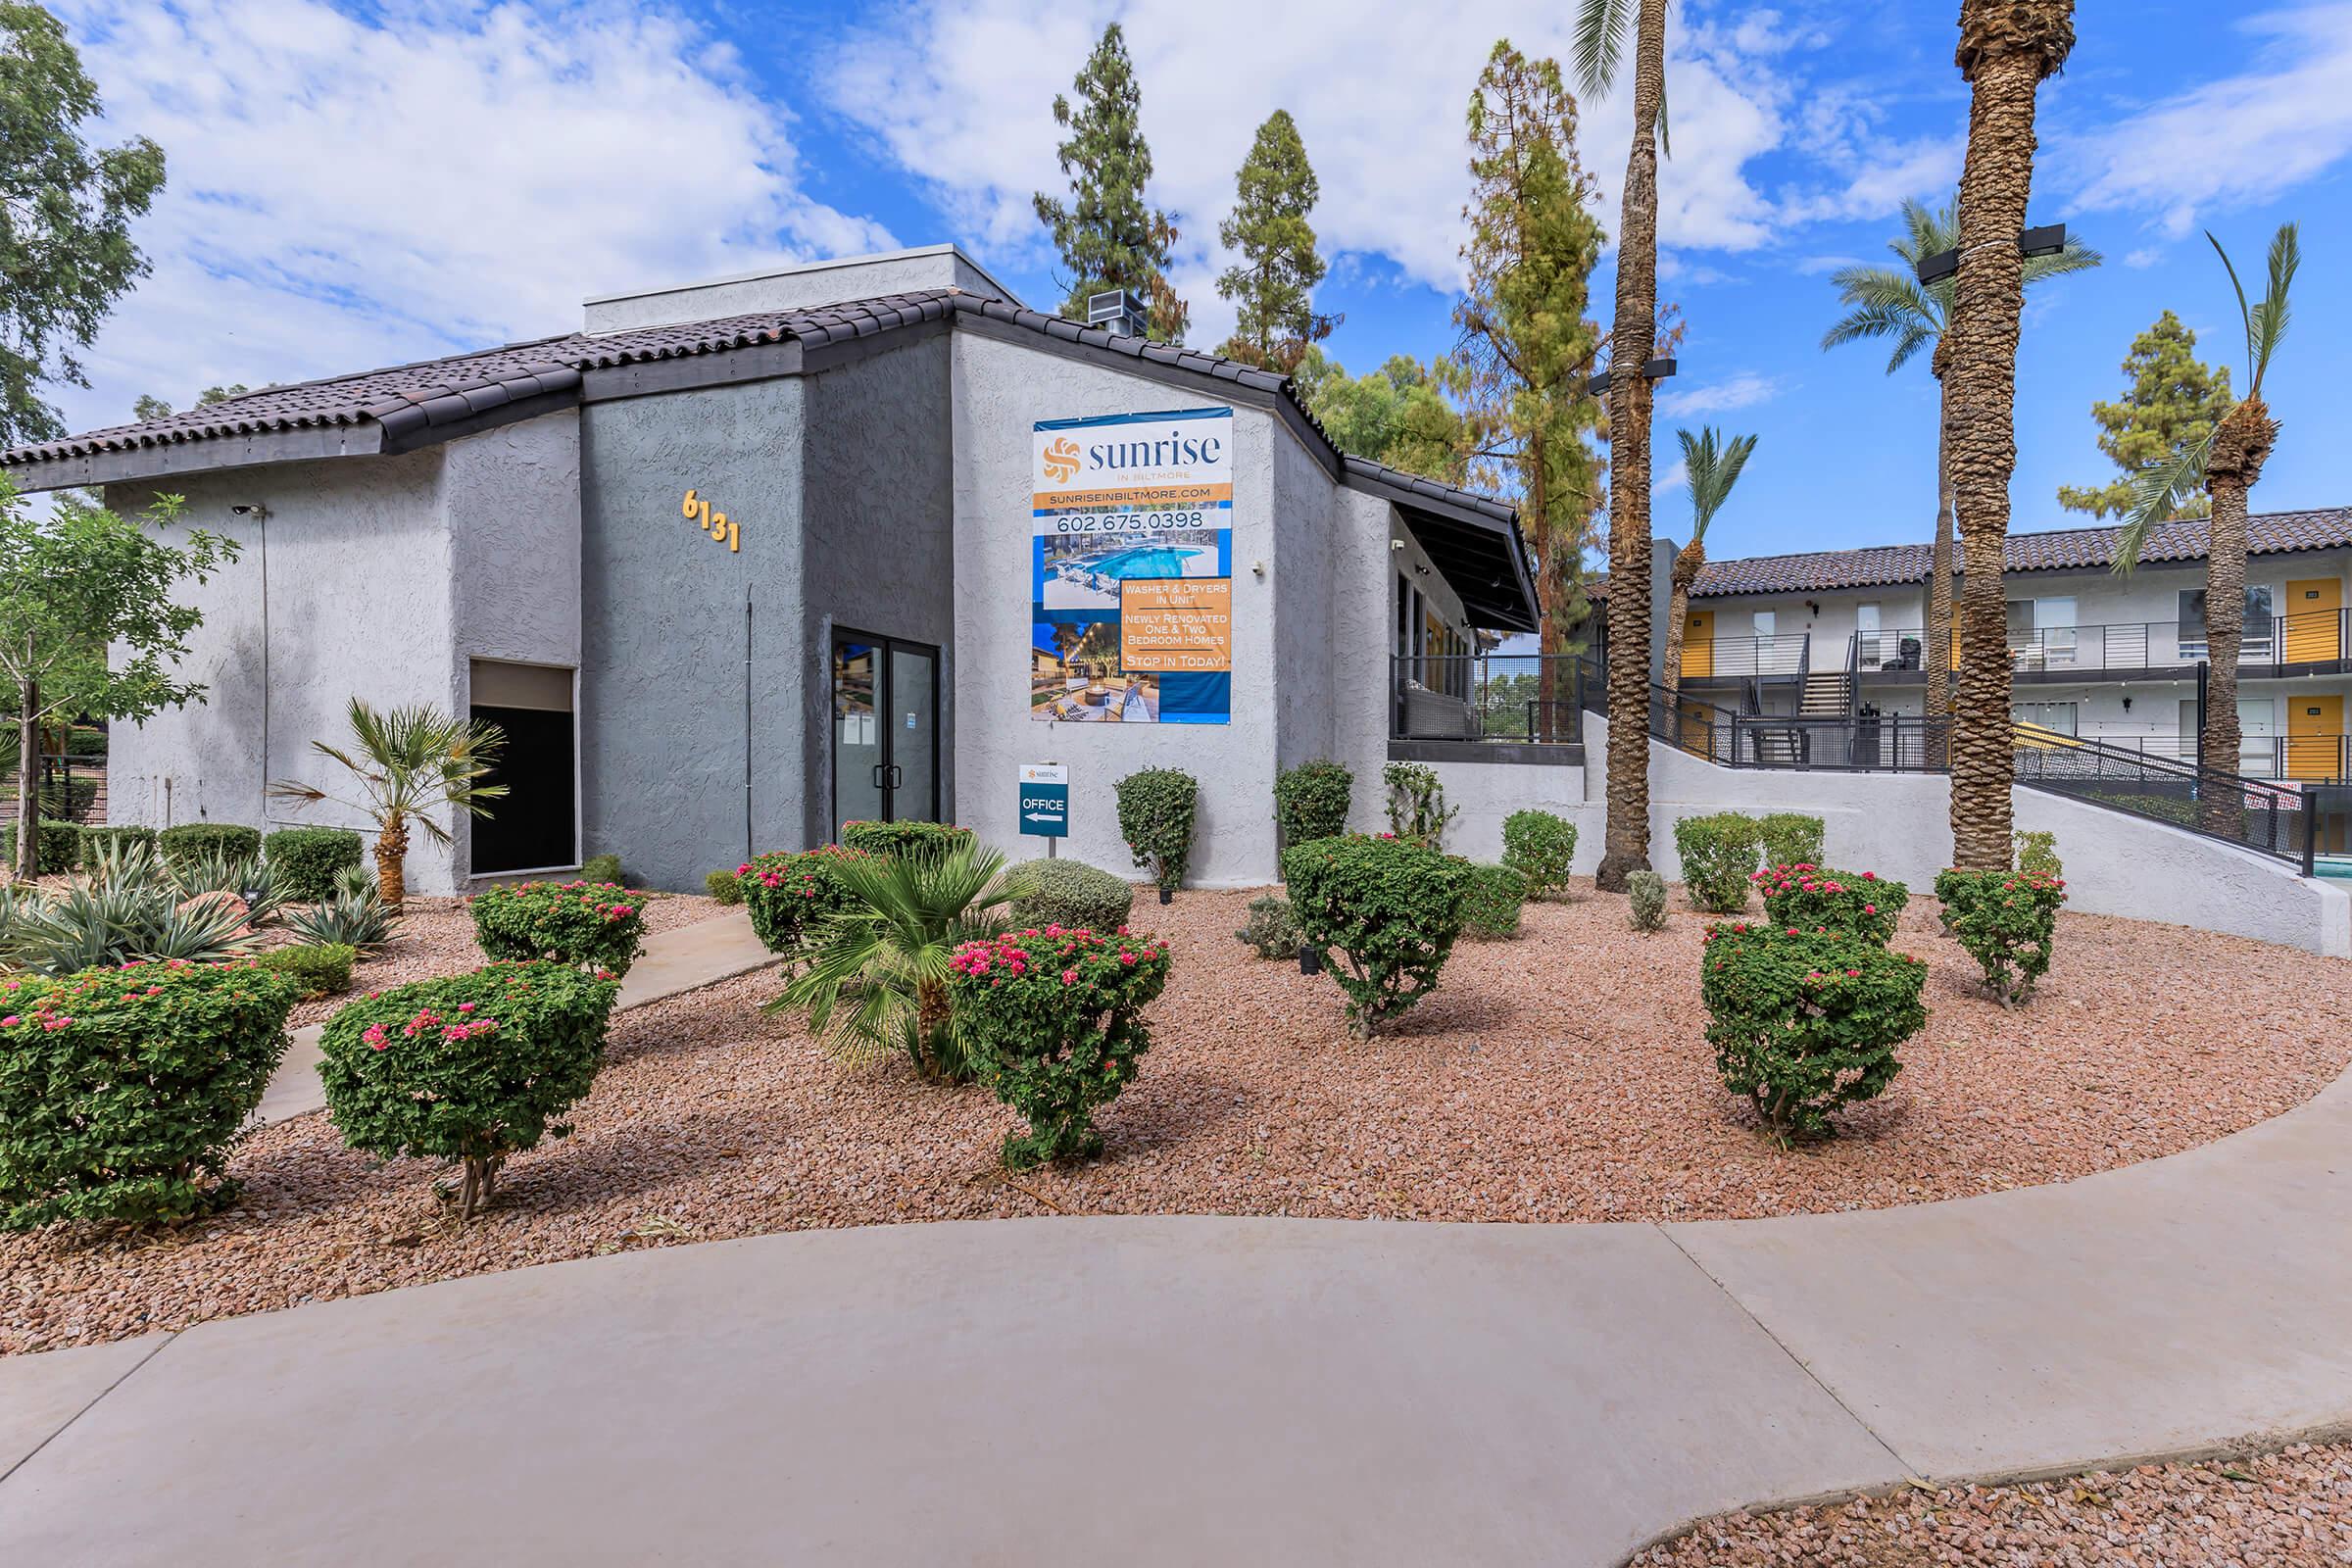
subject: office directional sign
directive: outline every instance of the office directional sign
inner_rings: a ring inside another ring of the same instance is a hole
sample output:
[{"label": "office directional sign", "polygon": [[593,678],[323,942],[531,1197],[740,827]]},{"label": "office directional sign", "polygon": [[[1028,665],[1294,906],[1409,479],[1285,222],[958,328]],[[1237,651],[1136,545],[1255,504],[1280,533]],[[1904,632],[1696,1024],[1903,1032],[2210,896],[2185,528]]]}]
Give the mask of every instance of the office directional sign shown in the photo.
[{"label": "office directional sign", "polygon": [[1057,763],[1021,764],[1019,771],[1019,831],[1026,835],[1058,838],[1068,836],[1068,792],[1066,764]]}]

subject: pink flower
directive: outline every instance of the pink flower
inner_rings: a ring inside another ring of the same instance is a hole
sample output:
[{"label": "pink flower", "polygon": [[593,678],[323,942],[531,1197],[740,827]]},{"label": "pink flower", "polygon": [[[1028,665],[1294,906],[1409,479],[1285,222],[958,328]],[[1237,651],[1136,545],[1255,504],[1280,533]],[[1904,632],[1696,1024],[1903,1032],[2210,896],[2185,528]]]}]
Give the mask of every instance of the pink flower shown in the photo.
[{"label": "pink flower", "polygon": [[0,1019],[0,1027],[13,1027],[21,1022],[21,1017],[15,1013]]},{"label": "pink flower", "polygon": [[462,1012],[469,1012],[475,1009],[476,1004],[469,1002],[459,1004],[458,1010]]},{"label": "pink flower", "polygon": [[1845,973],[1847,977],[1860,977],[1861,972],[1857,969],[1847,969]]},{"label": "pink flower", "polygon": [[1875,872],[1869,871],[1865,871],[1862,875],[1863,880],[1875,880]]},{"label": "pink flower", "polygon": [[1874,914],[1878,912],[1875,904],[1866,904],[1864,906],[1864,912]]},{"label": "pink flower", "polygon": [[1065,987],[1075,984],[1078,978],[1078,972],[1075,968],[1062,970],[1061,981]]}]

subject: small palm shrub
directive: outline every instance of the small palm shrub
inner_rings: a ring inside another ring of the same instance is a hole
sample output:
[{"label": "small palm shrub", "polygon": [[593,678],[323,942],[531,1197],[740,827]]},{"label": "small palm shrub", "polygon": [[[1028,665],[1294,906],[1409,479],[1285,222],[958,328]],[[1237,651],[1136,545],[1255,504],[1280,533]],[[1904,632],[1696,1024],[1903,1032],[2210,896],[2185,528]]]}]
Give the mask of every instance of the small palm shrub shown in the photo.
[{"label": "small palm shrub", "polygon": [[495,963],[465,975],[417,982],[370,994],[338,1009],[322,1031],[320,1075],[330,1116],[349,1147],[380,1158],[418,1157],[450,1160],[463,1167],[459,1216],[469,1219],[492,1195],[498,1175],[508,1157],[571,1130],[557,1118],[588,1093],[603,1060],[607,1025],[618,985],[558,962]]},{"label": "small palm shrub", "polygon": [[2063,876],[2063,864],[2056,849],[2054,832],[2037,830],[2018,830],[2013,835],[2016,870],[2054,880]]},{"label": "small palm shrub", "polygon": [[1198,781],[1190,774],[1174,768],[1148,768],[1119,779],[1115,787],[1119,827],[1136,865],[1146,868],[1154,884],[1164,893],[1182,886],[1194,841],[1199,791]]},{"label": "small palm shrub", "polygon": [[290,976],[302,989],[298,1001],[309,1002],[349,990],[358,950],[346,944],[313,945],[302,944],[275,948],[258,955],[256,961],[262,968]]},{"label": "small palm shrub", "polygon": [[1753,874],[1772,925],[1809,930],[1818,927],[1858,936],[1885,946],[1890,941],[1909,896],[1904,883],[1879,879],[1874,872],[1847,872],[1807,863],[1774,865]]},{"label": "small palm shrub", "polygon": [[1950,869],[1938,874],[1936,888],[1951,933],[1980,967],[1987,992],[2004,1006],[2029,1001],[2051,960],[2058,910],[2066,901],[2063,880],[2018,871]]},{"label": "small palm shrub", "polygon": [[118,855],[129,845],[143,845],[153,852],[157,842],[156,829],[140,826],[85,826],[78,830],[77,864],[80,869],[93,872],[99,869],[102,860],[110,855]]},{"label": "small palm shrub", "polygon": [[0,986],[0,1228],[23,1230],[61,1220],[175,1221],[212,1211],[234,1196],[223,1176],[229,1150],[258,1105],[285,1048],[284,1022],[298,989],[293,981],[245,961],[205,965],[174,961],[90,970],[58,979],[21,977]]},{"label": "small palm shrub", "polygon": [[1294,915],[1304,946],[1311,947],[1348,997],[1348,1019],[1357,1037],[1368,1037],[1433,990],[1460,933],[1469,864],[1403,839],[1350,835],[1293,847],[1282,858]]},{"label": "small palm shrub", "polygon": [[735,870],[715,869],[706,875],[707,894],[717,904],[723,906],[740,906],[744,901],[741,872]]},{"label": "small palm shrub", "polygon": [[1526,880],[1519,871],[1507,865],[1469,863],[1462,887],[1463,934],[1482,941],[1514,937],[1519,931],[1526,893]]},{"label": "small palm shrub", "polygon": [[938,858],[978,840],[975,832],[968,827],[919,820],[883,821],[852,821],[843,823],[840,841],[843,846],[870,854],[886,856],[911,854]]},{"label": "small palm shrub", "polygon": [[1828,1136],[1838,1107],[1881,1095],[1900,1069],[1895,1049],[1925,1025],[1923,962],[1861,937],[1820,929],[1807,932],[1736,923],[1710,927],[1702,953],[1701,993],[1710,1020],[1705,1036],[1716,1051],[1718,1070],[1726,1089],[1749,1099],[1767,1129],[1783,1141]]},{"label": "small palm shrub", "polygon": [[1759,846],[1756,820],[1734,811],[1681,818],[1675,822],[1675,837],[1688,900],[1693,908],[1708,912],[1738,912],[1746,906],[1750,875],[1758,868]]},{"label": "small palm shrub", "polygon": [[1135,888],[1117,875],[1079,861],[1056,858],[1035,859],[1014,865],[1005,873],[1016,893],[1007,912],[1013,925],[1043,927],[1052,924],[1108,932],[1123,928],[1131,911]]},{"label": "small palm shrub", "polygon": [[1458,809],[1446,807],[1442,781],[1434,768],[1420,763],[1393,762],[1384,766],[1383,777],[1386,794],[1386,811],[1391,833],[1396,838],[1434,849],[1442,849],[1445,830],[1458,814]]},{"label": "small palm shrub", "polygon": [[363,864],[365,848],[361,835],[350,830],[321,827],[300,827],[275,830],[263,841],[262,853],[285,897],[306,902],[321,902],[334,896],[336,874],[346,867]]},{"label": "small palm shrub", "polygon": [[1286,847],[1346,833],[1351,808],[1353,776],[1351,770],[1335,761],[1316,760],[1279,771],[1275,783],[1275,813],[1280,847]]},{"label": "small palm shrub", "polygon": [[1288,900],[1276,895],[1265,895],[1252,900],[1247,906],[1245,926],[1235,934],[1237,939],[1252,948],[1261,958],[1291,958],[1298,955],[1300,936]]},{"label": "small palm shrub", "polygon": [[841,876],[846,867],[867,858],[863,852],[833,845],[796,853],[777,852],[759,856],[737,868],[754,932],[770,952],[795,955],[803,951],[827,916],[850,909],[854,901]]},{"label": "small palm shrub", "polygon": [[[383,902],[397,909],[406,897],[405,862],[412,825],[436,844],[452,844],[454,835],[432,814],[439,808],[475,817],[489,817],[491,804],[508,796],[507,785],[482,782],[494,768],[504,745],[504,733],[494,724],[451,716],[422,704],[379,711],[356,697],[348,704],[347,720],[353,738],[347,748],[315,739],[311,750],[343,770],[357,787],[341,798],[306,781],[280,780],[268,785],[267,795],[301,807],[332,801],[367,817],[377,829],[372,853]],[[606,873],[588,872],[589,880],[620,882],[617,862]]]},{"label": "small palm shrub", "polygon": [[1777,812],[1758,817],[1756,830],[1765,863],[1771,865],[1806,863],[1820,864],[1824,855],[1825,822],[1821,817],[1796,812]]},{"label": "small palm shrub", "polygon": [[616,854],[607,853],[586,858],[581,869],[581,881],[597,884],[624,885],[624,880],[620,858]]},{"label": "small palm shrub", "polygon": [[546,959],[621,978],[642,953],[645,922],[642,902],[617,885],[575,882],[558,884],[533,881],[486,890],[467,901],[480,949],[492,959],[514,961]]},{"label": "small palm shrub", "polygon": [[[74,867],[79,856],[81,828],[74,822],[43,816],[37,820],[34,841],[37,867],[41,874],[68,870]],[[13,865],[16,858],[18,827],[13,820],[0,827],[0,861]]]},{"label": "small palm shrub", "polygon": [[1569,885],[1578,833],[1574,823],[1553,813],[1532,808],[1513,812],[1503,823],[1503,863],[1517,870],[1526,881],[1528,898],[1541,899],[1565,894]]},{"label": "small palm shrub", "polygon": [[1633,929],[1646,933],[1662,929],[1665,924],[1667,897],[1667,886],[1663,878],[1655,872],[1647,869],[1631,872],[1628,878],[1629,919]]},{"label": "small palm shrub", "polygon": [[1028,1119],[1028,1133],[1008,1135],[1002,1148],[1003,1162],[1010,1169],[1094,1156],[1103,1146],[1092,1115],[1129,1084],[1151,1040],[1140,1011],[1164,989],[1170,966],[1164,944],[1052,926],[959,944],[950,958],[952,1009],[984,1079],[1003,1102]]},{"label": "small palm shrub", "polygon": [[262,853],[262,838],[258,829],[232,824],[200,821],[164,828],[157,836],[157,844],[165,863],[176,870],[208,857],[226,858],[258,858]]}]

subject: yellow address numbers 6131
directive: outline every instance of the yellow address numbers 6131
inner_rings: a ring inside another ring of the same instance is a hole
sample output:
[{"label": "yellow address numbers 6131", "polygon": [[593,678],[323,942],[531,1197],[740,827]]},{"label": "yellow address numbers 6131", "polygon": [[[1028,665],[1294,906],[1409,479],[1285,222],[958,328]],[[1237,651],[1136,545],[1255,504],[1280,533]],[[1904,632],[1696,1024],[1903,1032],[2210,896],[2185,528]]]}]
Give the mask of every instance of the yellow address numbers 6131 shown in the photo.
[{"label": "yellow address numbers 6131", "polygon": [[714,512],[710,501],[699,498],[697,489],[689,489],[683,495],[682,515],[691,520],[696,520],[712,541],[725,543],[730,551],[740,551],[739,526],[723,513]]}]

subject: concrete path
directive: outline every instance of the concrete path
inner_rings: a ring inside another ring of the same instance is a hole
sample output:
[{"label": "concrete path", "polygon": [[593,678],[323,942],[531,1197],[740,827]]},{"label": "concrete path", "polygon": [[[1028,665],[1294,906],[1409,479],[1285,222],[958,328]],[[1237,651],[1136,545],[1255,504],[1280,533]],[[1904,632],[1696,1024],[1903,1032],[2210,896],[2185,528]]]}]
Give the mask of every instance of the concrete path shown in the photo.
[{"label": "concrete path", "polygon": [[453,1541],[483,1560],[547,1563],[1607,1565],[1698,1515],[1900,1483],[2045,1473],[2352,1424],[2352,1079],[2282,1118],[2200,1151],[2064,1186],[1882,1212],[1721,1224],[1516,1226],[1177,1217],[1054,1218],[802,1233],[585,1259],[208,1324],[173,1336],[0,1361],[0,1464],[25,1454],[0,1485],[0,1562],[393,1564]]},{"label": "concrete path", "polygon": [[[620,988],[617,1006],[627,1008],[662,1000],[777,962],[753,933],[748,914],[739,909],[645,938],[645,953],[631,967]],[[269,1124],[323,1108],[324,1101],[318,1073],[322,1025],[313,1024],[289,1032],[289,1049],[272,1077],[255,1116],[258,1123]]]}]

